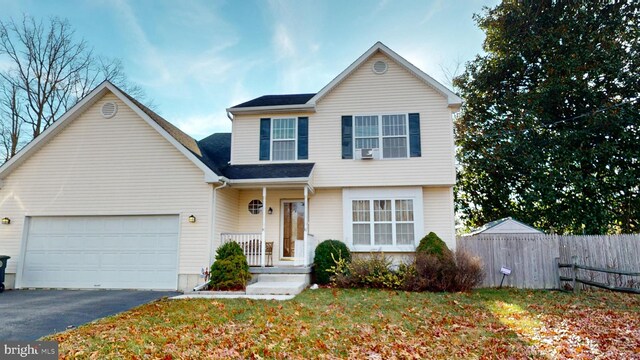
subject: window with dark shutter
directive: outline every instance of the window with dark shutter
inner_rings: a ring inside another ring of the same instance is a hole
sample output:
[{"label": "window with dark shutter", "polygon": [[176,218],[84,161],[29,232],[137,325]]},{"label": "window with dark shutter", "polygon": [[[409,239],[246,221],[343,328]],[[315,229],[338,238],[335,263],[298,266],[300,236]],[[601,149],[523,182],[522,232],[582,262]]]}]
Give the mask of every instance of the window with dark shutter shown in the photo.
[{"label": "window with dark shutter", "polygon": [[353,118],[351,115],[342,116],[342,159],[353,159]]},{"label": "window with dark shutter", "polygon": [[298,155],[298,159],[304,160],[308,159],[308,121],[309,121],[308,117],[299,117],[298,120],[298,150],[297,148]]},{"label": "window with dark shutter", "polygon": [[259,138],[260,143],[259,150],[260,148],[259,160],[270,160],[270,150],[271,146],[270,142],[271,130],[271,118],[261,118],[260,121],[260,140]]},{"label": "window with dark shutter", "polygon": [[409,132],[410,154],[411,157],[421,157],[421,145],[420,122],[420,113],[411,113],[407,116],[409,116]]}]

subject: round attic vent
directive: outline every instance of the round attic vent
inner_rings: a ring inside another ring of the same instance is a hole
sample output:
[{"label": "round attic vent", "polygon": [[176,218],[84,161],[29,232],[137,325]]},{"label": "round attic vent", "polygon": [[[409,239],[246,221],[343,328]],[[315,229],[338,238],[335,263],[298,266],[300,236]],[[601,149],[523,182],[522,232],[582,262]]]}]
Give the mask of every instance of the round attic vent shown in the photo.
[{"label": "round attic vent", "polygon": [[104,103],[101,109],[102,116],[105,118],[112,118],[117,112],[117,105],[113,102],[107,102],[105,103]]},{"label": "round attic vent", "polygon": [[373,65],[373,72],[377,74],[382,74],[386,72],[388,68],[388,67],[387,63],[381,60],[377,60]]}]

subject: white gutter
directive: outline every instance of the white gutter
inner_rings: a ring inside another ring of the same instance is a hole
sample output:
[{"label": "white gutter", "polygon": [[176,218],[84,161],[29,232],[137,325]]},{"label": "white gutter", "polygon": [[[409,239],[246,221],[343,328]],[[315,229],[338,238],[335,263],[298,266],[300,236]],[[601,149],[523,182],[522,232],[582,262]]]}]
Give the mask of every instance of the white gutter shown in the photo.
[{"label": "white gutter", "polygon": [[290,112],[294,111],[307,112],[315,112],[315,104],[311,103],[304,104],[288,105],[266,106],[247,107],[239,108],[227,108],[226,111],[232,114],[250,114],[270,112],[272,113],[281,112]]}]

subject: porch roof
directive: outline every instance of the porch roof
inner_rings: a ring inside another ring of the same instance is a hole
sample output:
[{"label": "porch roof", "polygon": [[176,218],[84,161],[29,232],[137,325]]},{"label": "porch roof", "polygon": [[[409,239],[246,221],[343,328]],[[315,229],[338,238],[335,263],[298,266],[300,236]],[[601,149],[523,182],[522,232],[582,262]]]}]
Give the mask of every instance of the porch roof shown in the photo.
[{"label": "porch roof", "polygon": [[224,173],[227,178],[231,180],[246,179],[288,179],[297,178],[295,179],[309,178],[312,172],[315,163],[284,163],[282,164],[268,164],[246,165],[231,165],[225,168]]}]

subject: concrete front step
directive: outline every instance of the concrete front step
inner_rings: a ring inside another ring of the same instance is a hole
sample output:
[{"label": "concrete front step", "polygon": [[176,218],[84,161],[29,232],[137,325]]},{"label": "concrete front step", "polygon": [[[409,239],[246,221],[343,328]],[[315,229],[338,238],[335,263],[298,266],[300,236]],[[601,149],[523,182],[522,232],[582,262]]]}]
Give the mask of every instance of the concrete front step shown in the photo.
[{"label": "concrete front step", "polygon": [[251,284],[246,287],[246,295],[296,295],[303,291],[306,287],[307,283],[303,281],[284,281],[280,282],[276,281],[258,281],[258,282]]},{"label": "concrete front step", "polygon": [[255,275],[257,282],[303,282],[308,284],[310,280],[309,274],[257,274]]}]

